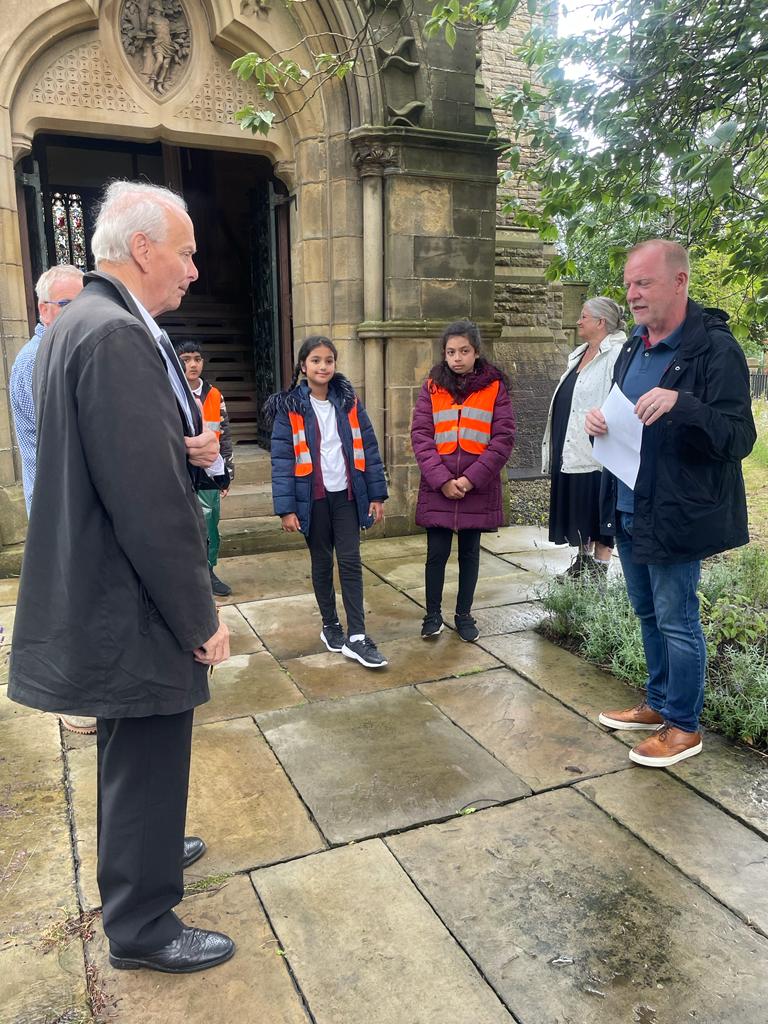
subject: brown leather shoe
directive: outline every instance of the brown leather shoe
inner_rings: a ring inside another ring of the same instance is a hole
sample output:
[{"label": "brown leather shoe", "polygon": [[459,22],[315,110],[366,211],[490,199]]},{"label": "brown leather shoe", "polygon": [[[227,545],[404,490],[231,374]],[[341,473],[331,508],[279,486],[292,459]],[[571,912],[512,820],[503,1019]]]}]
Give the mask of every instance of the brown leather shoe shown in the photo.
[{"label": "brown leather shoe", "polygon": [[644,700],[634,707],[626,710],[610,711],[599,714],[599,723],[612,729],[621,730],[654,730],[659,729],[665,724],[662,716],[648,705]]},{"label": "brown leather shoe", "polygon": [[629,756],[633,762],[650,767],[666,767],[702,752],[702,741],[700,732],[688,732],[666,723],[656,734],[644,740],[630,751]]}]

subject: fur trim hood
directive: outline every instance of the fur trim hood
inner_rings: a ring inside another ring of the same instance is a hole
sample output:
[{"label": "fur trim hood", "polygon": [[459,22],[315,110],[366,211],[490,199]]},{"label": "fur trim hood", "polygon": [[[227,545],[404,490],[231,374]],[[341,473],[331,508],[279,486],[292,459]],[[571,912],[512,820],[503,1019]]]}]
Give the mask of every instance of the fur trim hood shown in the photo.
[{"label": "fur trim hood", "polygon": [[[267,421],[271,425],[279,414],[291,412],[303,413],[309,400],[309,387],[305,379],[289,389],[272,394],[265,402],[263,408]],[[353,406],[357,397],[350,381],[343,375],[337,372],[329,382],[328,399],[335,405],[347,413]]]},{"label": "fur trim hood", "polygon": [[[508,390],[508,379],[505,373],[500,368],[482,358],[478,366],[469,373],[464,375],[458,375],[449,370],[445,362],[436,364],[430,371],[429,378],[433,380],[435,384],[445,387],[456,401],[461,401],[469,395],[483,389],[499,379]],[[441,380],[445,380],[446,384],[441,384]]]}]

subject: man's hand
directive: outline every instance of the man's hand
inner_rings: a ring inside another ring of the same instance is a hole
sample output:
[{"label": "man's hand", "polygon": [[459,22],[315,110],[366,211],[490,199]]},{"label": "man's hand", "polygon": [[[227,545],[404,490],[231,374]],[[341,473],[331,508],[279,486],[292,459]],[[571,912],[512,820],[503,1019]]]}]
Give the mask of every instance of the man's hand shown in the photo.
[{"label": "man's hand", "polygon": [[219,455],[220,446],[216,434],[209,430],[204,430],[201,434],[191,437],[184,437],[187,453],[187,458],[191,465],[206,469],[211,466]]},{"label": "man's hand", "polygon": [[228,497],[227,496],[229,492],[229,488],[225,488],[227,489],[220,490],[220,496],[222,499],[226,497]]},{"label": "man's hand", "polygon": [[369,516],[373,516],[374,520],[373,526],[382,521],[384,517],[383,502],[379,501],[371,501],[369,508]]},{"label": "man's hand", "polygon": [[634,410],[645,426],[651,425],[663,415],[669,412],[676,403],[678,396],[678,391],[656,387],[640,397]]},{"label": "man's hand", "polygon": [[280,517],[283,531],[288,532],[299,532],[301,528],[299,518],[295,513],[291,513]]},{"label": "man's hand", "polygon": [[458,486],[462,491],[465,494],[472,490],[474,486],[469,479],[465,476],[460,476],[456,481]]},{"label": "man's hand", "polygon": [[206,665],[216,665],[228,659],[230,655],[229,634],[228,627],[221,621],[219,627],[214,635],[200,647],[194,650],[195,660]]},{"label": "man's hand", "polygon": [[601,410],[597,408],[593,408],[588,413],[585,420],[585,429],[587,434],[591,436],[597,436],[607,434],[607,424]]},{"label": "man's hand", "polygon": [[464,491],[460,487],[456,479],[451,479],[441,486],[441,490],[445,497],[451,500],[458,500],[464,497]]}]

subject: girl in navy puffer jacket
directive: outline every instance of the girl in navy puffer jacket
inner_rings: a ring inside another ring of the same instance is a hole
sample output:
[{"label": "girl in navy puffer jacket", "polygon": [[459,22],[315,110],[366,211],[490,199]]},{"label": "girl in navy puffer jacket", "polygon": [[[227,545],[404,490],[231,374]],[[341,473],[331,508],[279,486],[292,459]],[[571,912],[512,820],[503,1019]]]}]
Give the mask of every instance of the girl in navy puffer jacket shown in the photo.
[{"label": "girl in navy puffer jacket", "polygon": [[444,628],[441,607],[446,563],[451,551],[453,532],[458,534],[459,583],[455,620],[458,635],[469,643],[480,636],[471,612],[478,575],[481,531],[495,530],[503,521],[501,474],[513,447],[515,426],[506,373],[480,356],[480,332],[473,322],[465,320],[450,324],[442,334],[443,361],[432,369],[421,391],[414,410],[411,434],[414,453],[422,474],[416,510],[416,524],[426,527],[428,542],[425,575],[427,613],[423,621],[422,638],[436,637]]},{"label": "girl in navy puffer jacket", "polygon": [[[265,407],[268,417],[274,421],[271,445],[272,481],[274,511],[280,517],[283,531],[304,533],[311,557],[313,587],[323,621],[320,637],[330,651],[340,652],[369,668],[383,668],[387,663],[365,630],[359,532],[383,520],[383,503],[388,497],[382,461],[373,428],[348,379],[336,372],[337,349],[326,336],[307,337],[299,350],[293,385],[289,390],[271,396]],[[333,579],[334,549],[337,560],[348,633],[346,637],[338,619]],[[302,372],[307,380],[298,382]]]}]

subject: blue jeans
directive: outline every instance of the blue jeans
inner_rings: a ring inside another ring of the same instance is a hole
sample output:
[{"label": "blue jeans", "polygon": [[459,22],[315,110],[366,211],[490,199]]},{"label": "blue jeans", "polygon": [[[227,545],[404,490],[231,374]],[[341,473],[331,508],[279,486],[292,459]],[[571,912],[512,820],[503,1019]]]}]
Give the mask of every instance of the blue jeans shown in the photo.
[{"label": "blue jeans", "polygon": [[703,704],[706,661],[706,647],[701,626],[699,602],[696,592],[700,576],[701,561],[667,565],[641,565],[632,562],[632,544],[633,514],[618,511],[618,528],[616,540],[630,602],[640,622],[645,656],[648,670],[647,703],[672,725],[689,732],[698,732],[700,715]]}]

